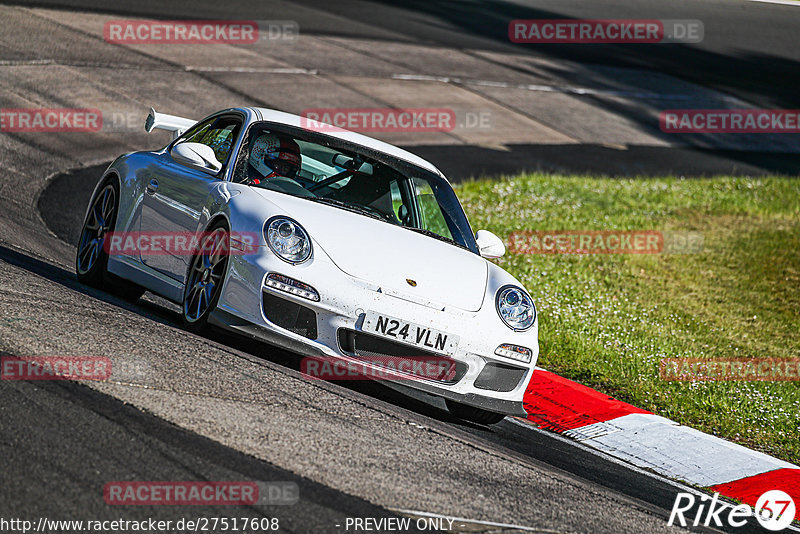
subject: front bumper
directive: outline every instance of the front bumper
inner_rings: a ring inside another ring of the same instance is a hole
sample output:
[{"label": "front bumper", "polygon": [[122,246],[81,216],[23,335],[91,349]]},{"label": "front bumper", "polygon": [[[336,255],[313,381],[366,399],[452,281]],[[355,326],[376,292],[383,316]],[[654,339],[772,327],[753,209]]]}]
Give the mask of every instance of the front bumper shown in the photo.
[{"label": "front bumper", "polygon": [[[471,312],[439,306],[408,295],[385,290],[345,274],[323,254],[317,254],[313,261],[299,265],[289,265],[273,256],[268,250],[260,253],[234,257],[219,303],[210,320],[214,324],[287,349],[305,356],[336,359],[381,370],[341,345],[342,332],[362,334],[361,327],[366,311],[374,311],[459,336],[460,342],[455,352],[446,356],[456,361],[463,371],[455,382],[420,379],[386,379],[424,392],[494,412],[525,416],[522,399],[538,356],[536,325],[526,333],[513,332],[500,323],[493,306],[483,306],[481,311]],[[278,299],[313,311],[313,330],[307,317],[296,323],[268,318],[264,308],[264,294],[270,299]],[[276,272],[310,285],[319,292],[320,300],[316,302],[266,286],[264,280],[268,272]],[[517,343],[533,350],[532,362],[526,364],[494,355],[494,348],[503,343]],[[491,374],[500,368],[519,377],[518,383],[502,387],[503,391],[492,390]]]}]

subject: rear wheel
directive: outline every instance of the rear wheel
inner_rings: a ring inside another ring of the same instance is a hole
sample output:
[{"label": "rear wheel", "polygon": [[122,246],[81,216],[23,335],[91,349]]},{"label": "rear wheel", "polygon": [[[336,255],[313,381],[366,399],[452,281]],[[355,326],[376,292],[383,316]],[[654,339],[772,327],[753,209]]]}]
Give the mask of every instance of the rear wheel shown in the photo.
[{"label": "rear wheel", "polygon": [[216,306],[220,296],[228,265],[230,246],[230,237],[225,223],[220,221],[203,234],[199,250],[192,259],[185,288],[182,309],[183,324],[190,330],[196,332],[202,331],[207,327],[209,315]]},{"label": "rear wheel", "polygon": [[486,425],[498,423],[504,419],[505,415],[460,403],[449,399],[445,399],[447,407],[451,414],[461,419],[472,422]]},{"label": "rear wheel", "polygon": [[109,180],[97,193],[92,202],[80,235],[76,256],[76,274],[79,282],[96,288],[105,290],[127,299],[136,300],[144,293],[144,289],[111,274],[107,270],[109,256],[105,246],[107,235],[115,230],[118,209],[119,189],[115,181]]}]

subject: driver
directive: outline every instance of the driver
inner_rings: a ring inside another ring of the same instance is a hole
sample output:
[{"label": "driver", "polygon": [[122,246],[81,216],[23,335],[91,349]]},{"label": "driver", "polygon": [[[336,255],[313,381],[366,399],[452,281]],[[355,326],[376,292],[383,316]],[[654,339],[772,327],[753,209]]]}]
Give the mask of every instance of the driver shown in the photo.
[{"label": "driver", "polygon": [[257,171],[258,175],[250,179],[256,184],[263,180],[279,176],[294,178],[300,168],[301,162],[301,157],[299,145],[293,139],[289,137],[272,133],[262,133],[255,141],[250,151],[249,164]]}]

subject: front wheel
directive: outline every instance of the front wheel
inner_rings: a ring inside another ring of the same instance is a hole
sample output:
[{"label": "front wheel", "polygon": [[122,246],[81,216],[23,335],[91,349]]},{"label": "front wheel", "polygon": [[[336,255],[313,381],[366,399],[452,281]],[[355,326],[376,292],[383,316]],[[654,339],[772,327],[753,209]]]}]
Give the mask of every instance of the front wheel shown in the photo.
[{"label": "front wheel", "polygon": [[107,271],[107,266],[109,257],[105,245],[107,237],[115,229],[119,203],[119,190],[115,182],[112,180],[107,182],[93,199],[80,235],[76,257],[76,273],[78,281],[89,286],[105,290],[130,300],[136,300],[144,293],[144,289],[138,286],[114,276]]},{"label": "front wheel", "polygon": [[192,259],[185,288],[182,309],[182,319],[186,328],[195,332],[200,332],[207,327],[209,316],[219,300],[228,264],[230,248],[230,236],[224,223],[220,222],[203,234],[198,251]]},{"label": "front wheel", "polygon": [[461,419],[471,422],[486,425],[494,424],[498,423],[504,419],[505,415],[460,403],[449,399],[445,399],[446,406],[452,415]]}]

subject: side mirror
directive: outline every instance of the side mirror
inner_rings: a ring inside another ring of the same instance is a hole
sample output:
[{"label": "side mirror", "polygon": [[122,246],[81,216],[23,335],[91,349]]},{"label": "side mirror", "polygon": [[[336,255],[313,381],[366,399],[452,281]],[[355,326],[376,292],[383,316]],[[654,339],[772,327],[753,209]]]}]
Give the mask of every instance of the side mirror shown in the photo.
[{"label": "side mirror", "polygon": [[208,146],[201,143],[185,142],[174,146],[170,152],[170,154],[175,161],[181,164],[210,174],[215,175],[221,170],[222,165],[216,158],[214,151]]},{"label": "side mirror", "polygon": [[479,249],[480,255],[485,258],[499,258],[504,256],[506,249],[504,243],[498,236],[486,230],[479,230],[476,234],[476,239]]}]

